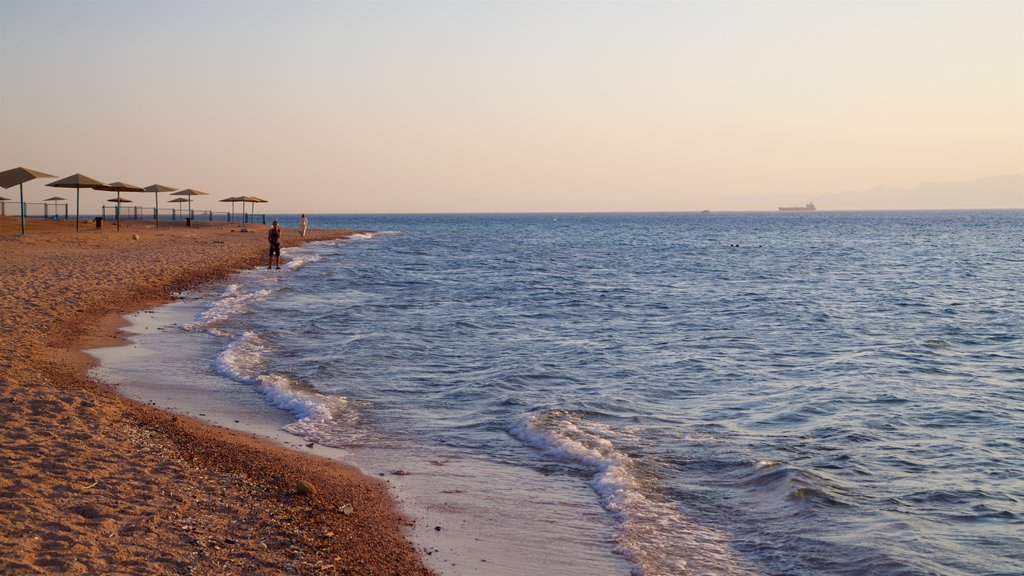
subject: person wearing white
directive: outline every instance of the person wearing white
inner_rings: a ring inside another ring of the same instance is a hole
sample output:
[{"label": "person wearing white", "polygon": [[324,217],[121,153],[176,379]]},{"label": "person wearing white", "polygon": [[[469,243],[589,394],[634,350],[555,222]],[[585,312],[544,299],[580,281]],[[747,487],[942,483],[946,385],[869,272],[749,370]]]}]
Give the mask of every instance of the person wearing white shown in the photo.
[{"label": "person wearing white", "polygon": [[305,214],[301,214],[301,237],[305,237],[308,226],[308,220]]}]

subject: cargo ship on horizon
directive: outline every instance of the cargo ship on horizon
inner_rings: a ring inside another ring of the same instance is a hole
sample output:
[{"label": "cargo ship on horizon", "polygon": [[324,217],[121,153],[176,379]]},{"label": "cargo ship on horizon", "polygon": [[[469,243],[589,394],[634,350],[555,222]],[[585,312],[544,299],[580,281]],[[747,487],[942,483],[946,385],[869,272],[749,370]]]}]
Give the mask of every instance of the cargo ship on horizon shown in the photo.
[{"label": "cargo ship on horizon", "polygon": [[805,212],[816,211],[816,206],[812,203],[814,202],[810,202],[804,206],[800,207],[779,207],[777,210],[787,212]]}]

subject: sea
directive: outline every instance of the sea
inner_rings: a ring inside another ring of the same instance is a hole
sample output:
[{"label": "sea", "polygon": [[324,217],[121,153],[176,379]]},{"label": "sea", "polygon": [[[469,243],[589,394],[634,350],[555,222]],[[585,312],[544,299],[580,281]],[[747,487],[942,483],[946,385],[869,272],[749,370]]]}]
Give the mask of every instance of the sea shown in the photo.
[{"label": "sea", "polygon": [[[347,461],[388,483],[413,527],[409,536],[439,574],[1024,575],[1024,211],[401,215],[310,215],[311,227],[366,230],[346,238],[284,249],[282,270],[243,270],[222,284],[180,294],[176,303],[132,315],[132,345],[101,351],[96,376],[147,402],[249,432],[263,432],[296,449]],[[297,215],[280,217],[285,227],[297,225]]]}]

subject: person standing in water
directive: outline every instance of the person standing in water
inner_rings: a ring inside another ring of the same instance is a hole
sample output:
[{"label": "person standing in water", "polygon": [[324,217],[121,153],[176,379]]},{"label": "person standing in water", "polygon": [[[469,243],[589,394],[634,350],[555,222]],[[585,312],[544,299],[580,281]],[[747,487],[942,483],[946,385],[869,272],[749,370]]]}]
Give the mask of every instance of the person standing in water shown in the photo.
[{"label": "person standing in water", "polygon": [[268,232],[269,252],[268,269],[271,269],[273,263],[276,256],[276,268],[280,270],[280,241],[282,232],[276,220],[272,222],[272,226]]},{"label": "person standing in water", "polygon": [[305,214],[301,214],[301,237],[305,238],[308,225],[308,220]]}]

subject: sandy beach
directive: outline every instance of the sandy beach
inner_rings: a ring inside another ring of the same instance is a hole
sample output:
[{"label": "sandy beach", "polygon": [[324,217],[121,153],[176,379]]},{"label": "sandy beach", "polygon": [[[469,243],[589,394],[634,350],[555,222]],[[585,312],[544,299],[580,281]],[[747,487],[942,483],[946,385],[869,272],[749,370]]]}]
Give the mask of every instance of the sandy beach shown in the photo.
[{"label": "sandy beach", "polygon": [[[0,283],[0,420],[0,573],[7,574],[429,574],[403,530],[409,522],[399,515],[383,484],[339,463],[288,450],[251,437],[123,399],[108,386],[91,382],[85,375],[93,360],[78,350],[116,343],[121,315],[171,300],[176,291],[221,279],[233,271],[265,263],[266,226],[251,226],[253,233],[240,232],[237,225],[203,223],[188,229],[179,223],[123,223],[119,232],[108,222],[101,231],[86,223],[76,234],[74,223],[29,219],[27,235],[22,236],[17,218],[1,217],[0,251],[5,257]],[[311,230],[304,240],[293,230],[285,230],[284,245],[341,237],[352,232]],[[299,482],[315,487],[312,495],[296,488]]]}]

